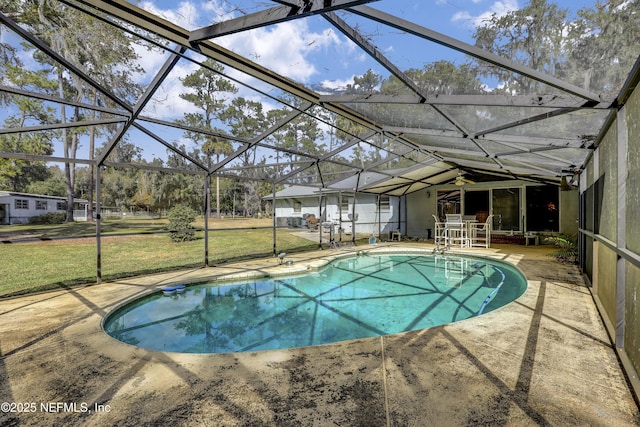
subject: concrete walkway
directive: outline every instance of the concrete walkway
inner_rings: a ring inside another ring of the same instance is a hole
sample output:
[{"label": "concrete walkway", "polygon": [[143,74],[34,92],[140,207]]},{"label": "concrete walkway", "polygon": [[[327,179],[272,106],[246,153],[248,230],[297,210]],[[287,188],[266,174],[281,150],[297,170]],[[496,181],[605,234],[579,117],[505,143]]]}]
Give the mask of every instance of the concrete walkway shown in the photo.
[{"label": "concrete walkway", "polygon": [[514,303],[483,316],[440,327],[400,334],[298,349],[215,355],[179,354],[145,350],[116,341],[103,333],[100,320],[112,309],[133,295],[174,282],[194,282],[229,274],[244,277],[261,274],[281,274],[289,270],[315,268],[351,250],[402,248],[431,251],[430,244],[404,243],[321,251],[286,256],[295,262],[289,267],[272,258],[207,269],[198,269],[144,277],[0,301],[0,402],[9,402],[0,413],[0,425],[173,425],[252,426],[451,426],[480,425],[639,426],[640,416],[592,299],[576,267],[557,264],[543,247],[498,246],[489,250],[472,250],[516,264],[529,279],[527,292]]}]

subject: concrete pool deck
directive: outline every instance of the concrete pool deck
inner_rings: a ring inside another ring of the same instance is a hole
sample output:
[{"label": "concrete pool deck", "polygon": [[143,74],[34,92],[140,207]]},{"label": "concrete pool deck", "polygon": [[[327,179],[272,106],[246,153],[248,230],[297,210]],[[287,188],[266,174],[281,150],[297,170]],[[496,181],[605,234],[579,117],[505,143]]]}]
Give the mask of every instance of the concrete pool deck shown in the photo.
[{"label": "concrete pool deck", "polygon": [[277,258],[147,276],[0,301],[0,402],[14,403],[0,411],[0,425],[200,425],[223,426],[442,426],[479,425],[636,426],[640,424],[638,409],[591,296],[575,266],[559,264],[547,255],[549,247],[498,245],[490,249],[473,249],[465,252],[490,256],[516,264],[528,277],[528,291],[514,303],[483,316],[448,325],[406,333],[305,348],[261,352],[206,355],[167,353],[136,348],[110,338],[101,329],[102,318],[115,306],[143,291],[177,282],[196,282],[232,273],[242,277],[265,273],[278,274],[294,269],[316,268],[335,256],[351,251],[399,249],[430,250],[433,245],[403,242],[287,255],[294,264],[281,266]]}]

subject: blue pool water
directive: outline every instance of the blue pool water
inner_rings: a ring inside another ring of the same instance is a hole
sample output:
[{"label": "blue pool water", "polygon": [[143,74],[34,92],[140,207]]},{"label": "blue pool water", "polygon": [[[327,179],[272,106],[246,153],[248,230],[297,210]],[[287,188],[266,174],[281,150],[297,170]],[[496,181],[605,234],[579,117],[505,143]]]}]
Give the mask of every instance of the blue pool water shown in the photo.
[{"label": "blue pool water", "polygon": [[427,328],[473,317],[496,309],[518,298],[526,290],[526,279],[516,268],[508,264],[485,259],[446,255],[383,254],[379,255],[362,255],[336,260],[320,271],[292,277],[258,279],[243,283],[219,283],[189,286],[182,292],[167,296],[160,292],[142,298],[116,310],[105,318],[104,329],[109,335],[124,342],[148,349],[189,353],[219,353],[255,351],[308,346]]}]

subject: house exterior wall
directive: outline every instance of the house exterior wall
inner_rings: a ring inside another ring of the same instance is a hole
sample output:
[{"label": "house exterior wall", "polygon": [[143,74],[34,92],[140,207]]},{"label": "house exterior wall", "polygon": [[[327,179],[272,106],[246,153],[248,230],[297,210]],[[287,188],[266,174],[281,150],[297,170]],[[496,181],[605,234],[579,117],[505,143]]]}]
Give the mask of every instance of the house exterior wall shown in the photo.
[{"label": "house exterior wall", "polygon": [[[310,196],[290,197],[276,200],[276,223],[280,226],[290,225],[285,218],[293,217],[302,219],[307,214],[312,214],[319,218],[321,222],[329,222],[340,226],[347,235],[352,233],[352,222],[349,216],[353,211],[354,194],[346,193],[331,193],[323,195],[321,208],[318,207],[320,200],[319,196]],[[379,236],[383,237],[392,231],[400,230],[403,234],[406,233],[404,223],[400,223],[401,201],[400,197],[389,196],[388,208],[384,205],[378,211],[378,195],[372,194],[358,193],[355,198],[355,212],[357,219],[355,223],[355,231],[357,235],[363,234]],[[349,200],[341,205],[340,197]],[[304,221],[300,224],[304,227]]]},{"label": "house exterior wall", "polygon": [[[433,215],[437,215],[437,197],[438,191],[446,191],[457,190],[461,191],[461,212],[464,212],[464,194],[468,191],[487,191],[493,189],[516,188],[520,189],[520,206],[522,222],[519,226],[519,234],[525,229],[527,212],[526,187],[538,185],[521,181],[506,181],[484,182],[473,184],[467,184],[461,187],[453,185],[436,185],[407,195],[407,235],[416,238],[427,238],[429,228],[433,237],[435,222]],[[579,199],[577,189],[568,191],[559,191],[559,233],[571,235],[576,235],[578,230],[578,215]],[[525,230],[539,232],[542,230]]]},{"label": "house exterior wall", "polygon": [[12,195],[8,196],[0,197],[0,204],[4,204],[6,212],[5,220],[7,224],[24,224],[29,222],[30,218],[52,212],[65,212],[65,209],[59,210],[57,205],[58,201],[54,200],[23,195]]},{"label": "house exterior wall", "polygon": [[[301,218],[306,214],[312,214],[319,218],[320,215],[318,205],[318,197],[298,197],[300,198],[280,199],[276,200],[276,206],[275,210],[276,218],[298,217]],[[300,203],[298,211],[297,209],[297,203]]]},{"label": "house exterior wall", "polygon": [[66,202],[64,198],[55,198],[44,196],[24,194],[7,193],[0,196],[0,224],[27,224],[31,218],[49,213],[66,213]]},{"label": "house exterior wall", "polygon": [[599,182],[598,185],[601,190],[601,203],[599,203],[599,233],[612,241],[616,241],[617,227],[617,209],[615,209],[617,202],[618,191],[617,180],[617,134],[616,127],[611,127],[601,142],[595,155],[598,155],[598,169],[597,174],[594,178]]},{"label": "house exterior wall", "polygon": [[560,191],[559,208],[560,212],[559,223],[559,233],[575,237],[578,233],[579,196],[577,188],[576,190],[564,191]]},{"label": "house exterior wall", "polygon": [[416,238],[427,238],[429,228],[431,232],[432,239],[435,225],[435,221],[432,215],[436,214],[437,209],[436,206],[436,190],[432,186],[431,188],[417,191],[406,196],[407,200],[407,235]]},{"label": "house exterior wall", "polygon": [[628,148],[626,158],[626,168],[627,172],[626,181],[626,186],[627,190],[625,199],[626,207],[626,242],[630,250],[637,254],[640,254],[640,217],[640,191],[637,190],[640,188],[640,87],[636,87],[625,107],[626,115],[627,144]]}]

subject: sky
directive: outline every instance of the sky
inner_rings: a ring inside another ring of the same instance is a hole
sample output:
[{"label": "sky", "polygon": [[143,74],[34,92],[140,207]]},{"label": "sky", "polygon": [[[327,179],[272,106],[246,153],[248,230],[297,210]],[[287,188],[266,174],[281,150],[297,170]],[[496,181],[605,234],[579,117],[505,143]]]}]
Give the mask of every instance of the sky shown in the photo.
[{"label": "sky", "polygon": [[[353,77],[361,75],[370,69],[386,78],[388,72],[321,16],[311,16],[215,39],[215,43],[244,56],[292,80],[306,85],[321,93],[326,90],[343,88],[353,82]],[[473,32],[483,19],[494,14],[501,15],[524,6],[524,0],[434,0],[430,1],[383,0],[371,2],[368,6],[473,45]],[[402,70],[421,68],[427,63],[445,59],[458,63],[467,61],[464,55],[419,38],[402,33],[398,30],[346,12],[337,12],[338,17],[357,30],[380,52]],[[272,1],[224,0],[130,0],[134,4],[189,30],[278,6]],[[172,121],[194,111],[194,106],[178,97],[186,90],[179,79],[196,70],[196,64],[182,58],[175,67],[142,114]],[[232,69],[227,74],[237,80],[238,96],[262,102],[265,110],[282,107],[277,102],[258,93],[252,87],[272,96],[280,95],[276,89]],[[147,85],[168,57],[140,46],[136,49],[140,57],[139,63],[146,72],[136,76],[137,82]],[[561,7],[576,11],[586,4],[591,5],[594,0],[561,0]],[[169,142],[178,141],[193,146],[180,132],[167,136]],[[147,151],[147,155],[164,156],[164,148]],[[53,155],[62,156],[60,146]],[[197,60],[198,54],[188,53]]]},{"label": "sky", "polygon": [[[352,82],[354,75],[361,75],[369,68],[381,68],[364,54],[350,41],[321,17],[309,17],[253,30],[214,40],[218,43],[298,82],[310,85],[323,84],[330,88],[340,87]],[[382,0],[368,5],[460,40],[472,43],[472,35],[476,25],[492,13],[501,14],[521,7],[517,0],[456,0],[410,1]],[[413,43],[401,36],[397,30],[339,13],[340,17],[359,30],[386,56],[403,69],[420,66],[425,62],[442,59],[452,53],[435,45],[417,40]],[[188,29],[193,29],[241,15],[227,1],[216,0],[199,2],[195,1],[145,0],[136,3],[141,7]],[[276,4],[269,2],[241,2],[233,1],[234,5],[241,4],[240,9],[247,14]],[[256,8],[255,4],[261,4],[260,9]],[[461,56],[456,60],[464,60]]]},{"label": "sky", "polygon": [[[388,73],[383,67],[364,53],[326,20],[319,16],[312,16],[219,38],[215,42],[295,81],[310,86],[318,91],[343,88],[353,82],[353,77],[364,74],[368,69],[386,77]],[[383,0],[371,2],[367,5],[473,45],[473,33],[483,20],[493,14],[502,15],[525,5],[524,0],[448,0],[414,1]],[[393,28],[340,12],[338,16],[357,29],[386,57],[402,70],[423,67],[425,63],[446,59],[458,63],[467,61],[464,55],[416,37],[408,36]],[[278,5],[267,1],[228,1],[220,0],[176,2],[172,0],[130,0],[140,7],[159,15],[178,25],[190,30]],[[181,62],[163,90],[166,96],[175,99],[171,94],[173,90],[183,90],[177,75],[184,75],[195,69],[193,64]],[[165,58],[140,50],[142,66],[148,71],[159,69]],[[560,6],[574,11],[594,2],[588,0],[563,0]],[[160,116],[176,113],[163,110],[163,105],[156,105],[153,114]],[[177,101],[171,109],[190,108],[184,101]],[[253,85],[256,81],[233,73],[243,81]],[[238,94],[251,99],[251,94]],[[259,85],[260,89],[273,89]]]},{"label": "sky", "polygon": [[[341,81],[353,74],[361,74],[359,63],[367,59],[346,38],[320,16],[291,21],[220,38],[216,42],[257,62],[296,80],[307,84],[325,81]],[[473,44],[473,33],[477,25],[492,14],[501,15],[520,8],[526,3],[522,0],[440,0],[424,1],[382,0],[372,2],[367,5],[460,40]],[[145,0],[132,2],[190,30],[242,15],[237,9],[250,13],[276,6],[275,2],[259,1],[226,1],[218,0],[200,1]],[[359,29],[384,54],[394,58],[402,69],[402,62],[412,65],[440,59],[449,52],[439,48],[431,43],[423,43],[415,39],[400,36],[397,30],[359,18],[347,18],[345,14],[338,13],[340,17]],[[562,0],[560,6],[574,11],[594,1],[582,0]],[[232,7],[230,3],[241,6]]]}]

